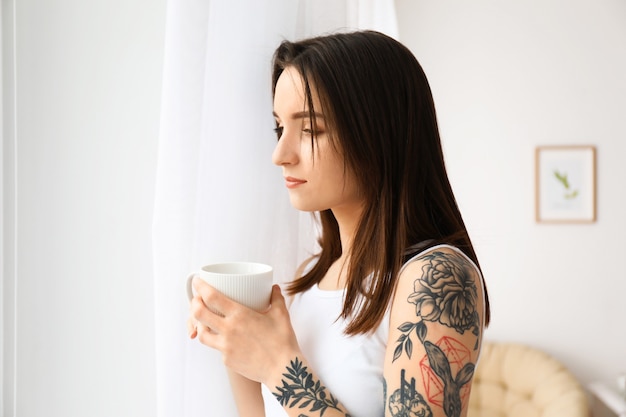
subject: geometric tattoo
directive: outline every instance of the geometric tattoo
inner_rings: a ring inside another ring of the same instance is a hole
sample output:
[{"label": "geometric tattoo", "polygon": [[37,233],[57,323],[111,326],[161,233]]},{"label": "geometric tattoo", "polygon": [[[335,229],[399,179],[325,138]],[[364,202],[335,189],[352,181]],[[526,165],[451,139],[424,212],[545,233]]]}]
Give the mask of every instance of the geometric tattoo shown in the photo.
[{"label": "geometric tattoo", "polygon": [[461,388],[472,379],[475,367],[473,363],[467,363],[458,371],[456,375],[452,375],[452,370],[448,359],[440,347],[426,340],[424,345],[431,368],[444,384],[443,397],[443,408],[447,417],[456,417],[460,416],[462,409],[461,394]]}]

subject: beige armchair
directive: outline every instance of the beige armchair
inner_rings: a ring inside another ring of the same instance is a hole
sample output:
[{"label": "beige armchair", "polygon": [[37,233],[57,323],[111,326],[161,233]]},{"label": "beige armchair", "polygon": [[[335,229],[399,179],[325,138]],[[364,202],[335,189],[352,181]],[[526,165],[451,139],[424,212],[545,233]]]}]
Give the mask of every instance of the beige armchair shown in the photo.
[{"label": "beige armchair", "polygon": [[484,341],[480,359],[474,374],[474,380],[471,391],[468,417],[590,417],[586,392],[573,375],[558,361],[542,351],[520,344]]}]

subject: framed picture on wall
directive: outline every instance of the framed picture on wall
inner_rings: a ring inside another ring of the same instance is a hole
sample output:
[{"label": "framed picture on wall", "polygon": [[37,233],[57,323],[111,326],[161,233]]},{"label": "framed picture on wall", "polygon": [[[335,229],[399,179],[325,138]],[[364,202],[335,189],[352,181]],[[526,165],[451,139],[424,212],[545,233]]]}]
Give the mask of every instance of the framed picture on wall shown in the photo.
[{"label": "framed picture on wall", "polygon": [[536,150],[536,221],[550,223],[590,223],[596,221],[596,151],[594,146],[538,146]]}]

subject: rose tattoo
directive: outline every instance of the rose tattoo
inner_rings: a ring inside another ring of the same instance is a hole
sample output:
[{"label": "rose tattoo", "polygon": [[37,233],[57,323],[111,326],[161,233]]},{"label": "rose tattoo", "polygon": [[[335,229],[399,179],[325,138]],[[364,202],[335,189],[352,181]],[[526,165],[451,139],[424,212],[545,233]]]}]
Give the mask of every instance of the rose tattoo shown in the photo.
[{"label": "rose tattoo", "polygon": [[477,296],[477,290],[474,280],[473,269],[466,259],[455,253],[451,254],[440,252],[434,252],[423,257],[428,262],[422,269],[422,278],[415,280],[414,291],[408,298],[408,302],[416,304],[416,314],[426,321],[437,321],[449,327],[455,328],[461,335],[466,330],[477,327],[479,318],[476,310]]}]

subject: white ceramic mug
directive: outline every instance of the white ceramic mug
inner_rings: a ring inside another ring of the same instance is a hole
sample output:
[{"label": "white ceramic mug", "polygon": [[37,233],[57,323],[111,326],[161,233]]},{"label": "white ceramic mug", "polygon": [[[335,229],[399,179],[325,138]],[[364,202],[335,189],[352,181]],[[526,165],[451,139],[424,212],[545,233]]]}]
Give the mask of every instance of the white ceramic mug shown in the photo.
[{"label": "white ceramic mug", "polygon": [[273,267],[265,264],[249,262],[228,262],[207,265],[189,275],[186,284],[187,294],[190,301],[194,296],[192,281],[194,277],[198,277],[225,295],[232,300],[237,302],[257,311],[264,311],[269,307],[271,295]]}]

